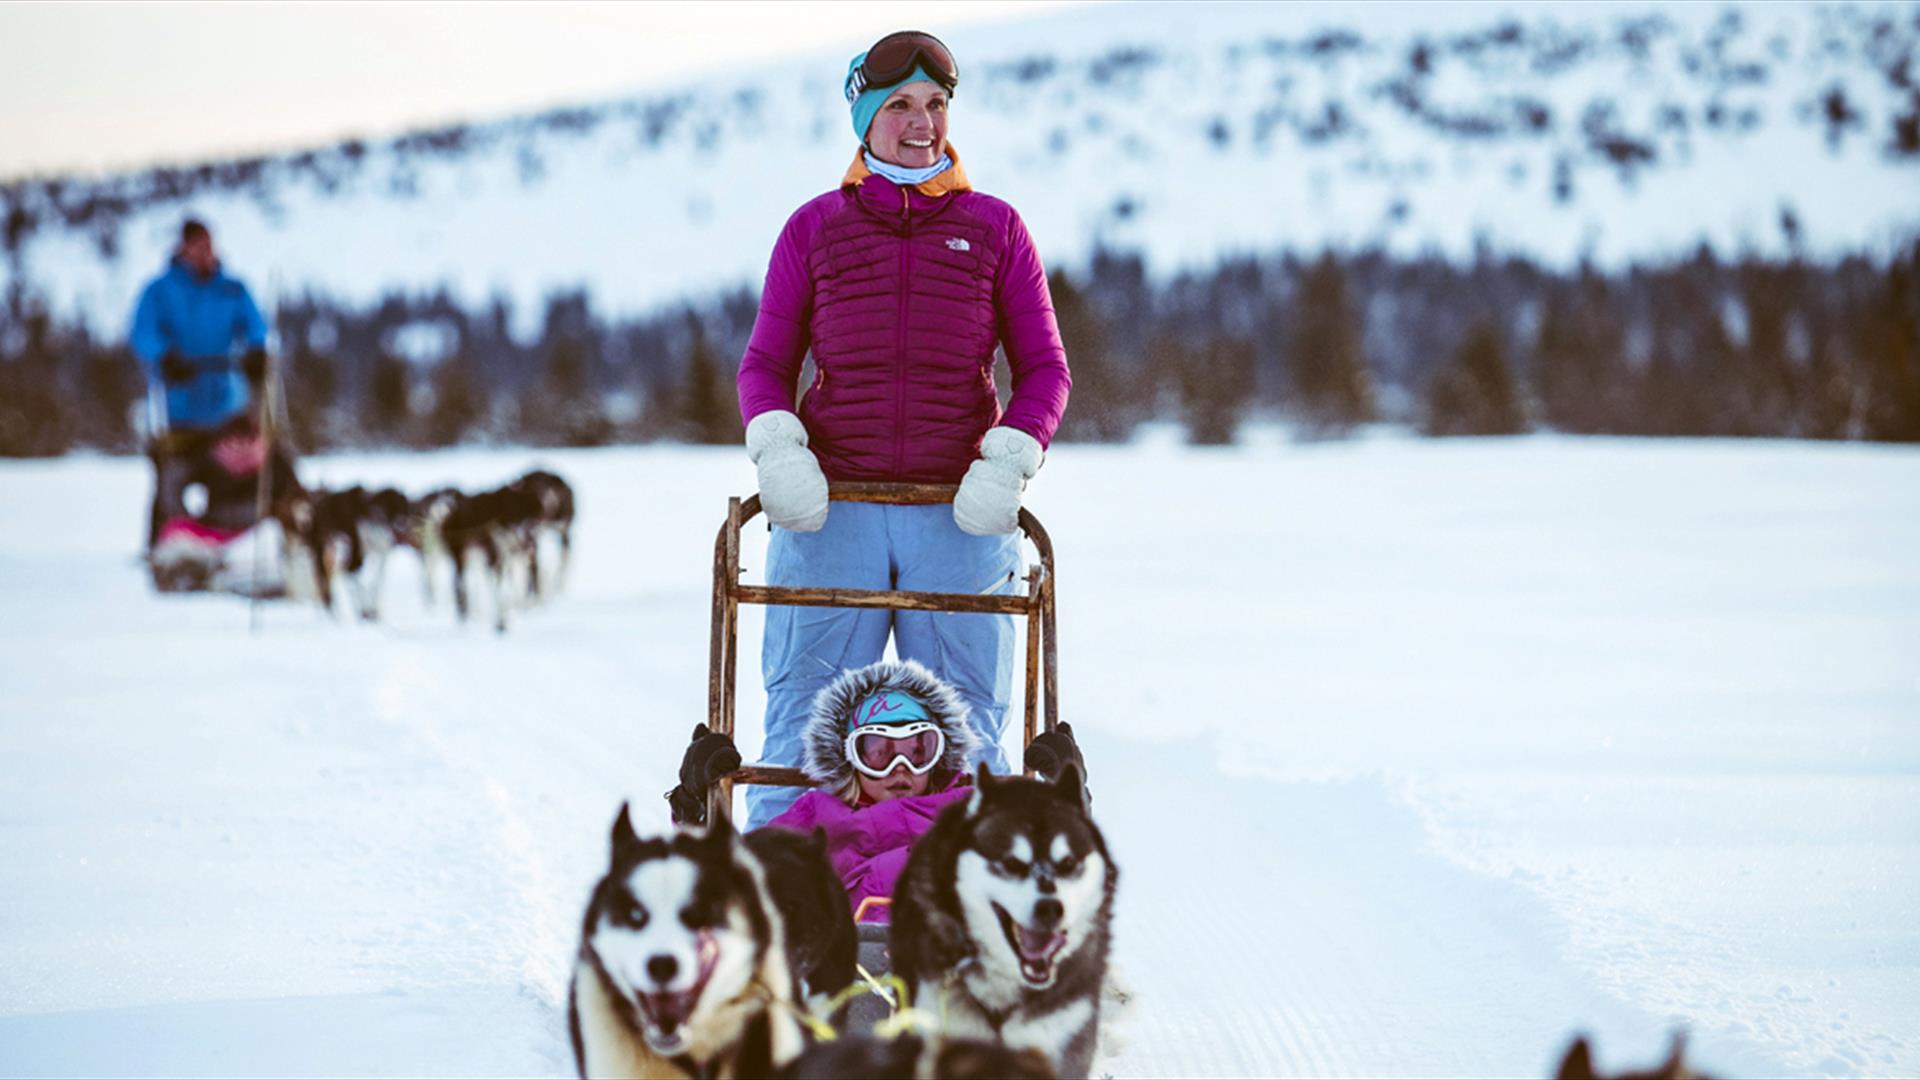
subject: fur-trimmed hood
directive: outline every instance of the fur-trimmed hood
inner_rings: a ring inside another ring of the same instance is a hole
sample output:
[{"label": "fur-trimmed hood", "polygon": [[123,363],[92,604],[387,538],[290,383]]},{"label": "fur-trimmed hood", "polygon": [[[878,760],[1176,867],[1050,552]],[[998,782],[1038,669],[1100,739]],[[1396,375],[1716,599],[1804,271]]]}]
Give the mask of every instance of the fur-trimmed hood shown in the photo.
[{"label": "fur-trimmed hood", "polygon": [[829,791],[839,790],[853,779],[854,771],[845,756],[845,743],[857,705],[880,690],[898,691],[919,700],[945,737],[945,752],[940,766],[955,775],[966,775],[968,758],[978,743],[968,722],[969,708],[954,688],[915,660],[883,661],[858,669],[845,671],[816,695],[804,733],[803,771]]}]

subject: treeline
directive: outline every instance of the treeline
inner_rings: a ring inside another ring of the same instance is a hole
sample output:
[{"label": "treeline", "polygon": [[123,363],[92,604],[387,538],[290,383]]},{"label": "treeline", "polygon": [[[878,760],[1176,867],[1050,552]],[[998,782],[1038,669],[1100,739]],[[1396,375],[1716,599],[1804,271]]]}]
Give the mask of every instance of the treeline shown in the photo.
[{"label": "treeline", "polygon": [[1704,247],[1688,260],[1605,273],[1591,267],[1559,274],[1524,259],[1483,255],[1470,265],[1367,253],[1241,260],[1155,286],[1137,258],[1098,254],[1082,279],[1054,278],[1055,301],[1076,373],[1066,437],[1114,440],[1151,417],[1179,416],[1196,442],[1226,442],[1249,413],[1287,418],[1308,435],[1332,435],[1377,420],[1412,425],[1431,435],[1509,434],[1540,428],[1574,433],[1920,441],[1920,243],[1887,261],[1852,256],[1827,264],[1752,256],[1726,262]]},{"label": "treeline", "polygon": [[[1335,436],[1375,421],[1410,425],[1432,435],[1489,435],[1541,429],[1586,433],[1920,441],[1920,243],[1891,260],[1722,259],[1706,248],[1684,262],[1557,274],[1524,259],[1482,256],[1470,265],[1365,252],[1246,259],[1156,283],[1136,256],[1099,252],[1082,273],[1052,275],[1052,291],[1076,380],[1061,439],[1123,441],[1145,420],[1179,418],[1195,443],[1227,443],[1249,417],[1285,419],[1307,436]],[[504,302],[470,311],[446,296],[392,297],[364,310],[309,296],[283,305],[276,317],[292,436],[301,451],[376,446],[431,448],[471,442],[582,446],[667,440],[726,443],[741,438],[732,378],[755,314],[755,297],[743,289],[699,306],[627,320],[598,316],[583,292],[552,296],[531,334]],[[137,451],[145,381],[121,342],[58,323],[15,294],[0,314],[0,456],[46,456],[78,448]]]}]

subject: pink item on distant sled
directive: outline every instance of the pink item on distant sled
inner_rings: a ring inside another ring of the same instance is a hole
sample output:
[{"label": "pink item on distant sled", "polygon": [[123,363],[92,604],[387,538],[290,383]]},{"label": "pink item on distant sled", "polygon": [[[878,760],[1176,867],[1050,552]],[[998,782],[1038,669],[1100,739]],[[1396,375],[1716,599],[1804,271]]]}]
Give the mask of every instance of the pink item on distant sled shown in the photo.
[{"label": "pink item on distant sled", "polygon": [[178,517],[167,520],[158,530],[155,540],[156,546],[170,541],[178,542],[184,539],[211,547],[225,546],[248,530],[244,528],[224,528],[206,523],[190,517]]}]

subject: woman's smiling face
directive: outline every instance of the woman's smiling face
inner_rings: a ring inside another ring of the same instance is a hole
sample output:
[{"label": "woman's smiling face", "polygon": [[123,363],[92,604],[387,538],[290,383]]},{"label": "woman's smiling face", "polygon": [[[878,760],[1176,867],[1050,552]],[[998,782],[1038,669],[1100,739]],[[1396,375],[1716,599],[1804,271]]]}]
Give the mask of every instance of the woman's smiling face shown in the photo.
[{"label": "woman's smiling face", "polygon": [[876,157],[891,164],[909,168],[924,168],[937,162],[944,151],[948,126],[947,93],[936,84],[915,80],[896,89],[883,104],[868,129],[868,146]]}]

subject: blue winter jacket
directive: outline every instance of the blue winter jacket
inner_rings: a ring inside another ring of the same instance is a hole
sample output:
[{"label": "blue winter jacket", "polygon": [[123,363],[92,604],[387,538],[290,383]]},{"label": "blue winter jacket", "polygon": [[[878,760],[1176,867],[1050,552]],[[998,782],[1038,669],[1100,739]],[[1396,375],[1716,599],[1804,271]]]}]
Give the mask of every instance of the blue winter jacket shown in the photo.
[{"label": "blue winter jacket", "polygon": [[191,379],[166,387],[167,420],[173,428],[200,430],[216,429],[247,409],[250,396],[248,385],[235,360],[241,351],[266,345],[267,327],[245,285],[220,270],[203,280],[176,257],[169,268],[144,289],[133,319],[129,346],[151,379],[159,379],[160,360],[171,352],[197,369]]}]

